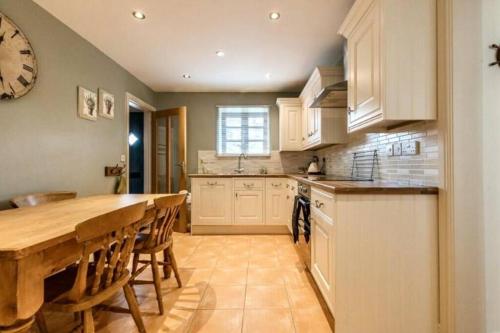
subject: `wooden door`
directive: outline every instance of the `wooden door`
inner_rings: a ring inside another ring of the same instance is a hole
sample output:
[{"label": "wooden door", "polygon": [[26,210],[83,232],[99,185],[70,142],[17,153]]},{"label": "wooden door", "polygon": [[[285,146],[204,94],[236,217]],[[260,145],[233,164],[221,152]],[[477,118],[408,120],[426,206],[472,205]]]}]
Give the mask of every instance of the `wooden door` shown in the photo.
[{"label": "wooden door", "polygon": [[232,180],[230,179],[209,178],[205,179],[200,179],[196,178],[192,180],[192,225],[227,225],[232,223],[232,211],[231,207],[232,197]]},{"label": "wooden door", "polygon": [[246,225],[264,224],[263,216],[264,214],[264,208],[263,191],[243,190],[241,191],[235,191],[234,208],[234,212],[235,216],[234,221],[235,224]]},{"label": "wooden door", "polygon": [[153,112],[152,117],[152,193],[175,193],[187,189],[187,107],[177,108]]},{"label": "wooden door", "polygon": [[349,127],[354,127],[367,122],[371,119],[381,115],[381,85],[380,40],[380,22],[378,5],[374,3],[365,16],[358,24],[358,26],[348,38],[349,62],[348,96],[349,114]]}]

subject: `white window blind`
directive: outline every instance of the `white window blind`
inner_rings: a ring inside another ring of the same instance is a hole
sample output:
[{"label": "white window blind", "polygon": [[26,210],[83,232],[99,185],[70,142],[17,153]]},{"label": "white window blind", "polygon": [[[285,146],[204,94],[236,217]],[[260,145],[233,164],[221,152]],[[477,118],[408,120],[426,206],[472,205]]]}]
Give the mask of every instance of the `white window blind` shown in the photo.
[{"label": "white window blind", "polygon": [[217,106],[217,154],[221,156],[234,156],[243,153],[249,155],[270,155],[269,138],[269,106]]}]

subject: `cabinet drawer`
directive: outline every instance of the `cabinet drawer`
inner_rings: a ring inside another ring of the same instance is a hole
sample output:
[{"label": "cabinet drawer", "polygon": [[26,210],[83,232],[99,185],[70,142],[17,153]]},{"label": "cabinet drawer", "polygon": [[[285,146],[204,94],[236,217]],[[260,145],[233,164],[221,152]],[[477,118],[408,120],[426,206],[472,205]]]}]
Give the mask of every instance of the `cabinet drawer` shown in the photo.
[{"label": "cabinet drawer", "polygon": [[248,189],[246,190],[263,189],[264,187],[264,179],[260,178],[245,178],[241,179],[234,179],[234,185],[235,189]]},{"label": "cabinet drawer", "polygon": [[288,187],[285,186],[288,184],[288,179],[286,178],[267,178],[266,181],[266,189],[275,190],[284,190]]},{"label": "cabinet drawer", "polygon": [[327,217],[333,220],[334,206],[334,198],[333,194],[326,192],[320,190],[313,187],[311,192],[311,207],[322,213]]}]

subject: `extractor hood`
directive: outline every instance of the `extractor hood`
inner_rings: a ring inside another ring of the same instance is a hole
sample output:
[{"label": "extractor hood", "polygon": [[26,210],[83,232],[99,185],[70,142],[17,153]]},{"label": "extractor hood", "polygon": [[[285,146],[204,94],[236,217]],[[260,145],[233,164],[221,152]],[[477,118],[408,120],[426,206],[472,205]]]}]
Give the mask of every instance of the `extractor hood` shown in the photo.
[{"label": "extractor hood", "polygon": [[326,87],[315,97],[313,102],[310,106],[310,108],[347,108],[347,81],[342,81]]}]

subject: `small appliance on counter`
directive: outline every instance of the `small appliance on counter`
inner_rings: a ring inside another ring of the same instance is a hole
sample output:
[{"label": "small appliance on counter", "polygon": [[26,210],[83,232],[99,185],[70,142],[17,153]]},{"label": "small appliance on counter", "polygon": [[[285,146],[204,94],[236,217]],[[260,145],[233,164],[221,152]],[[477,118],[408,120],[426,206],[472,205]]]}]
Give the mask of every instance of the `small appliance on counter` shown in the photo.
[{"label": "small appliance on counter", "polygon": [[313,156],[313,158],[309,165],[307,172],[307,174],[314,175],[316,175],[321,174],[319,164],[319,159],[317,156]]}]

